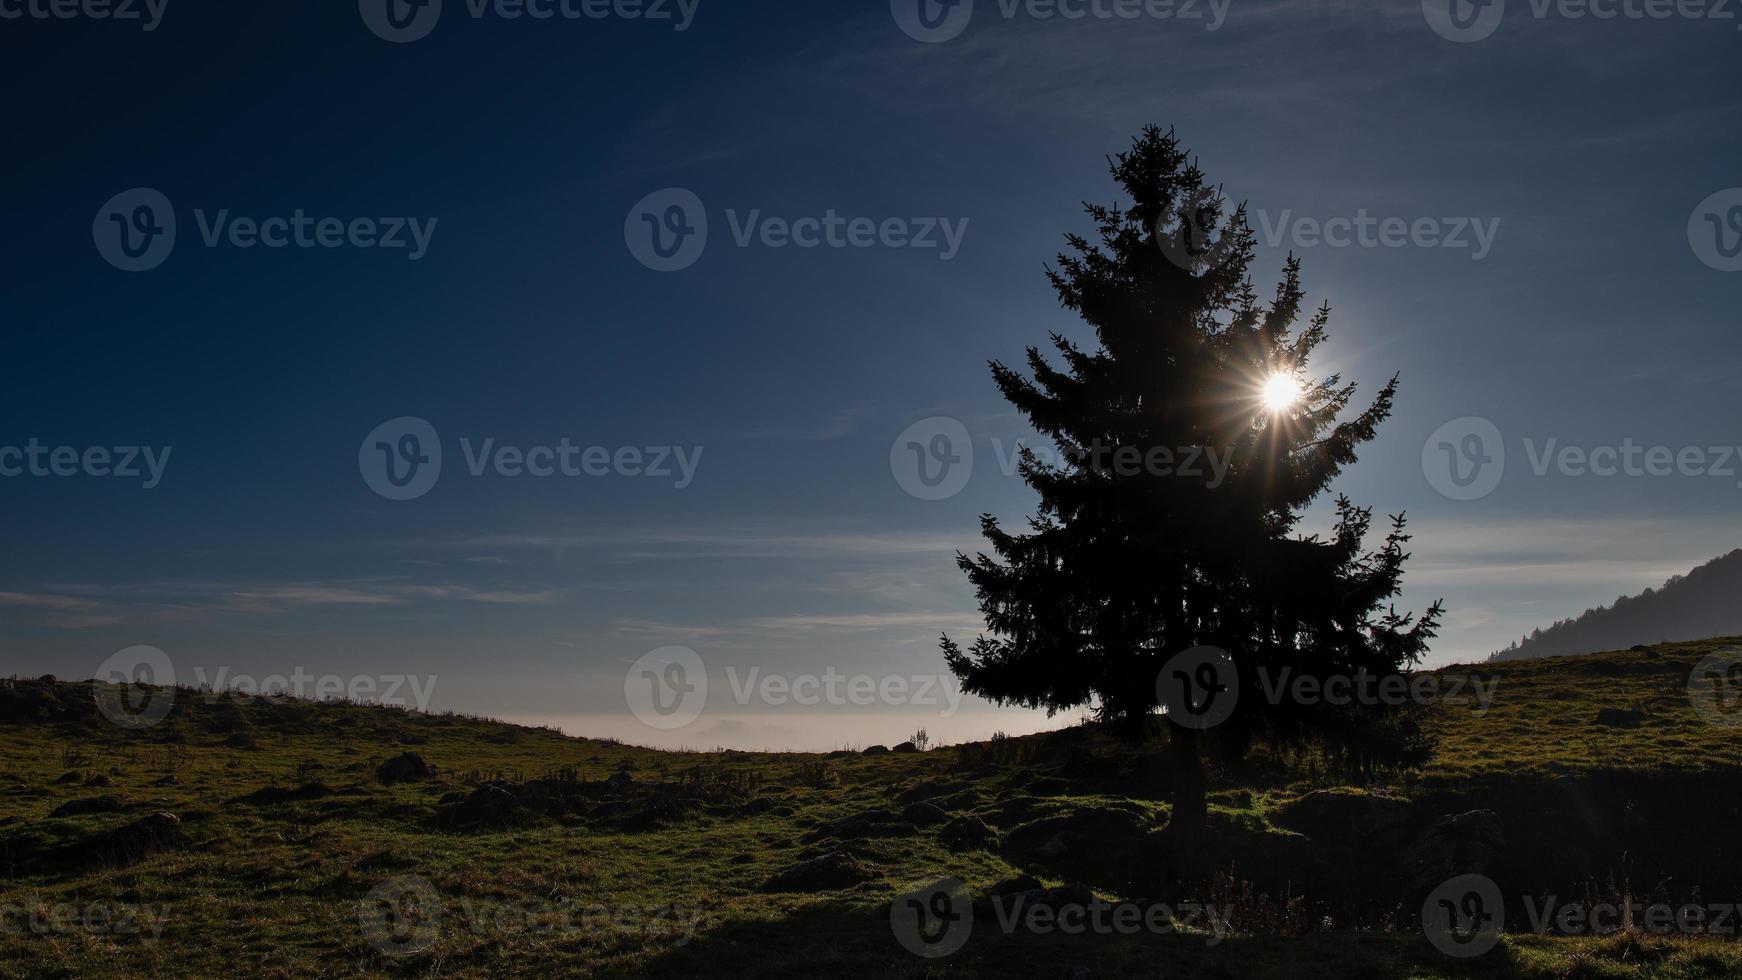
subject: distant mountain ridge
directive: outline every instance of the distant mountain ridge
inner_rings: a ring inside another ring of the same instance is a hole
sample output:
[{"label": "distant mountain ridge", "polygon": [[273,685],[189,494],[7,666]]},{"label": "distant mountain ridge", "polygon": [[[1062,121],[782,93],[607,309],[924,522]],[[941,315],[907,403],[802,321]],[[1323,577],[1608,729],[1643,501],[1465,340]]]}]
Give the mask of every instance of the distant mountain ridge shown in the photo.
[{"label": "distant mountain ridge", "polygon": [[1742,634],[1742,548],[1667,580],[1661,588],[1644,590],[1640,595],[1619,597],[1612,605],[1588,610],[1577,618],[1558,621],[1546,629],[1539,629],[1490,657],[1491,661],[1508,661],[1621,649],[1634,645],[1705,639],[1716,636]]}]

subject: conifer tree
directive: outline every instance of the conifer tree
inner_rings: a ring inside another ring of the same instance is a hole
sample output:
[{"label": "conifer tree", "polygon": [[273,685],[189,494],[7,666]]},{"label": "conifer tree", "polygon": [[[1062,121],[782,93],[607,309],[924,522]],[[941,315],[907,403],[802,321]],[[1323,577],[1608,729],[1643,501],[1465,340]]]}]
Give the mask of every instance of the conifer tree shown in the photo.
[{"label": "conifer tree", "polygon": [[1025,533],[1009,532],[990,514],[980,520],[993,554],[957,557],[976,590],[988,630],[965,650],[945,636],[943,654],[966,691],[1002,703],[1062,711],[1090,705],[1097,718],[1136,738],[1153,731],[1162,700],[1159,675],[1172,656],[1199,646],[1221,647],[1239,685],[1233,714],[1211,728],[1164,723],[1171,744],[1174,846],[1199,839],[1206,819],[1204,752],[1211,747],[1236,760],[1255,742],[1321,747],[1329,761],[1356,769],[1419,762],[1426,750],[1407,713],[1372,704],[1270,703],[1260,677],[1394,676],[1417,664],[1438,627],[1439,602],[1418,617],[1394,611],[1409,540],[1399,514],[1375,550],[1366,548],[1372,513],[1339,496],[1333,526],[1325,538],[1296,530],[1304,508],[1322,494],[1391,412],[1398,382],[1394,376],[1363,411],[1342,418],[1357,389],[1337,376],[1311,378],[1307,359],[1326,338],[1328,305],[1302,318],[1301,262],[1290,255],[1271,301],[1261,304],[1249,274],[1255,244],[1242,206],[1232,212],[1171,133],[1150,126],[1109,163],[1126,203],[1084,206],[1096,229],[1095,241],[1073,234],[1047,274],[1063,305],[1094,329],[1094,346],[1051,335],[1056,362],[1029,347],[1026,374],[994,360],[990,368],[1001,393],[1059,448],[1053,464],[1024,449],[1019,472],[1040,498]]}]

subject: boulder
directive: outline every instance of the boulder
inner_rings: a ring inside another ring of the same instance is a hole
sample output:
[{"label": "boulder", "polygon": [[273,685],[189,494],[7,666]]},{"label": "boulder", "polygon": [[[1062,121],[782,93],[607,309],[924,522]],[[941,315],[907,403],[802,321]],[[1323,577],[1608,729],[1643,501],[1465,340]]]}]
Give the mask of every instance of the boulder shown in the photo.
[{"label": "boulder", "polygon": [[930,827],[948,822],[950,818],[948,812],[941,807],[929,802],[916,802],[909,804],[902,809],[901,814],[903,819],[919,827]]},{"label": "boulder", "polygon": [[853,856],[836,850],[787,867],[770,877],[761,887],[762,892],[815,892],[845,889],[869,880],[872,876]]},{"label": "boulder", "polygon": [[1466,874],[1482,874],[1494,864],[1507,847],[1504,829],[1498,814],[1491,810],[1474,810],[1459,814],[1446,816],[1426,831],[1415,845],[1416,860],[1410,876],[1410,886],[1416,890],[1431,889],[1447,879]]},{"label": "boulder", "polygon": [[870,746],[864,749],[861,754],[865,756],[875,756],[889,754],[891,750],[886,746],[880,744]]},{"label": "boulder", "polygon": [[1600,727],[1621,728],[1637,728],[1645,719],[1644,713],[1639,710],[1615,708],[1601,708],[1592,723]]},{"label": "boulder", "polygon": [[126,808],[126,801],[115,795],[100,795],[71,800],[63,803],[48,814],[52,818],[120,812]]},{"label": "boulder", "polygon": [[417,753],[408,751],[390,759],[377,768],[376,774],[382,785],[389,786],[404,782],[412,782],[435,778],[439,771],[433,766],[426,763]]},{"label": "boulder", "polygon": [[940,832],[940,840],[950,849],[959,851],[985,849],[992,850],[997,848],[999,839],[997,833],[983,820],[976,816],[968,815],[955,818],[943,826]]}]

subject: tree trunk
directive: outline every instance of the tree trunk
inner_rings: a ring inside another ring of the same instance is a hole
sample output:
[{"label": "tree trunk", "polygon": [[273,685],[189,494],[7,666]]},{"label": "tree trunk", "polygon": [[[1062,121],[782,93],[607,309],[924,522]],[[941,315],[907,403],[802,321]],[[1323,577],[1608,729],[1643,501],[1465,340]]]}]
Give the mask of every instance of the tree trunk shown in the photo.
[{"label": "tree trunk", "polygon": [[1206,849],[1207,827],[1206,779],[1201,759],[1198,731],[1172,724],[1169,730],[1174,785],[1170,820],[1167,828],[1170,874],[1177,879],[1200,876],[1208,870]]}]

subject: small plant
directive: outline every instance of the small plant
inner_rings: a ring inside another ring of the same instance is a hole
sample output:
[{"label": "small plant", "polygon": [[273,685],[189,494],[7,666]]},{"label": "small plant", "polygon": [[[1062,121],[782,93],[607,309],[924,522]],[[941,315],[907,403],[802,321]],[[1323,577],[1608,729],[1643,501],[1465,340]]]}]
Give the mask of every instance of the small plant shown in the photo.
[{"label": "small plant", "polygon": [[916,748],[922,752],[927,751],[931,742],[929,734],[925,728],[921,727],[909,739]]}]

